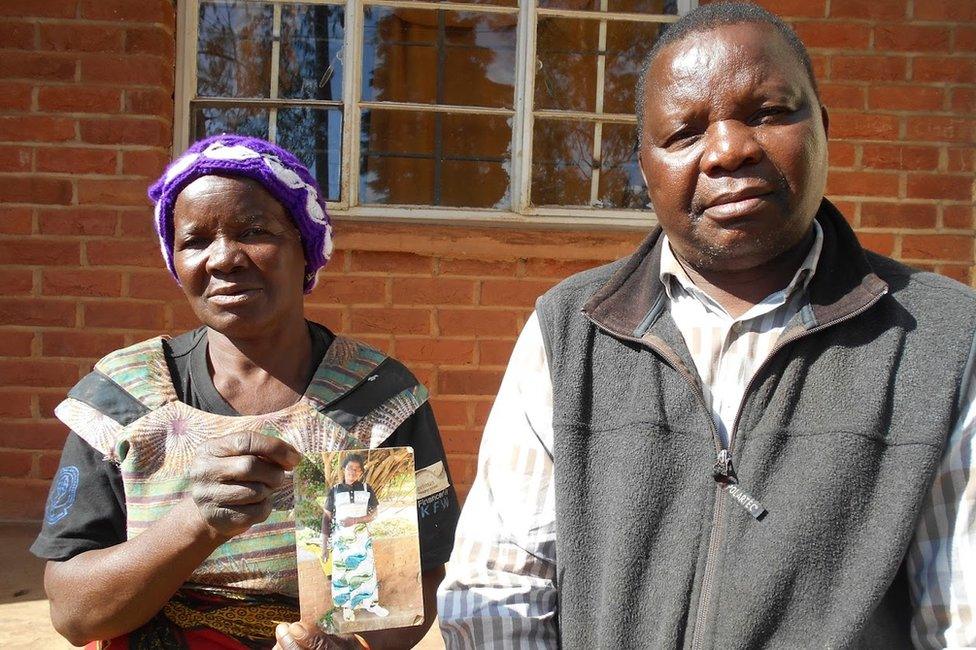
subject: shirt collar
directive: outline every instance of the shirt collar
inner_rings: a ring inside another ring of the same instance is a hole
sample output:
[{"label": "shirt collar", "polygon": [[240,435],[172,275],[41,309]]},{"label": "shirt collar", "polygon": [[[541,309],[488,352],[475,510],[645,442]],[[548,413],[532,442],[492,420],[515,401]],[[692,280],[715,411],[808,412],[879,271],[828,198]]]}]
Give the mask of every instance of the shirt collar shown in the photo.
[{"label": "shirt collar", "polygon": [[[662,234],[662,246],[659,276],[670,300],[674,300],[674,282],[687,293],[701,300],[706,299],[709,304],[714,302],[708,294],[696,286],[678,260],[673,252],[666,234]],[[806,256],[794,275],[787,287],[780,291],[787,297],[798,290],[805,290],[814,276],[819,262],[824,240],[823,230],[818,221],[813,220],[814,240]]]}]

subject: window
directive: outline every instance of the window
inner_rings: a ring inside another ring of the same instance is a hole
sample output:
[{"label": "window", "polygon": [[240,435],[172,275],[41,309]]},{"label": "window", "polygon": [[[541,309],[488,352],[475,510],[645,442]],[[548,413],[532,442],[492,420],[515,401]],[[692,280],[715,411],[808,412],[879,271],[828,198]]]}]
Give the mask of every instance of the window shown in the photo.
[{"label": "window", "polygon": [[647,225],[649,215],[636,153],[634,90],[642,61],[659,33],[697,0],[535,0],[476,0],[435,2],[422,0],[188,0],[179,4],[179,21],[176,150],[182,150],[194,139],[221,132],[244,133],[270,139],[295,152],[318,178],[332,213],[351,217],[503,221],[564,224]]}]

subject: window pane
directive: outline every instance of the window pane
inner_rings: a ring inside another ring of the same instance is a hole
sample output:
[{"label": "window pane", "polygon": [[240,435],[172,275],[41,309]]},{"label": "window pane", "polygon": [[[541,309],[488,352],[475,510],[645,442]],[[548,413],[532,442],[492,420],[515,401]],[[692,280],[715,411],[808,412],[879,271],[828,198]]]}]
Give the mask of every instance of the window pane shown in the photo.
[{"label": "window pane", "polygon": [[422,205],[506,209],[510,203],[509,184],[511,127],[509,118],[501,116],[370,110],[362,113],[360,192],[362,203]]},{"label": "window pane", "polygon": [[222,3],[200,2],[197,66],[197,95],[205,97],[269,97],[270,79],[273,11],[270,5],[254,3]]},{"label": "window pane", "polygon": [[233,107],[196,107],[193,112],[191,129],[196,140],[207,136],[227,133],[245,135],[268,139],[269,112],[262,108]]},{"label": "window pane", "polygon": [[635,110],[635,90],[644,60],[661,32],[662,25],[653,23],[608,22],[607,30],[604,99],[603,113],[632,114]]},{"label": "window pane", "polygon": [[343,7],[333,6],[293,4],[281,6],[281,52],[279,83],[279,96],[286,98],[315,99],[341,101],[344,71],[342,54],[344,33],[345,11]]},{"label": "window pane", "polygon": [[535,75],[535,109],[591,111],[595,109],[599,21],[555,17],[539,17],[537,47],[537,69]]},{"label": "window pane", "polygon": [[364,12],[363,74],[362,97],[364,101],[388,101],[512,108],[514,99],[516,32],[517,16],[509,15],[418,9],[367,7]]},{"label": "window pane", "polygon": [[342,113],[339,109],[325,110],[295,107],[279,109],[277,119],[277,140],[280,145],[293,153],[302,160],[319,183],[322,193],[331,201],[338,201],[340,197],[341,152],[342,130]]},{"label": "window pane", "polygon": [[586,206],[590,203],[592,169],[593,165],[593,144],[594,124],[567,120],[548,120],[536,118],[534,127],[533,140],[531,201],[534,205]]},{"label": "window pane", "polygon": [[538,0],[538,7],[547,8],[592,11],[627,12],[647,14],[654,14],[677,15],[677,0]]},{"label": "window pane", "polygon": [[644,183],[640,172],[637,146],[636,125],[604,123],[602,127],[600,176],[598,191],[598,206],[605,208],[644,208],[649,204]]}]

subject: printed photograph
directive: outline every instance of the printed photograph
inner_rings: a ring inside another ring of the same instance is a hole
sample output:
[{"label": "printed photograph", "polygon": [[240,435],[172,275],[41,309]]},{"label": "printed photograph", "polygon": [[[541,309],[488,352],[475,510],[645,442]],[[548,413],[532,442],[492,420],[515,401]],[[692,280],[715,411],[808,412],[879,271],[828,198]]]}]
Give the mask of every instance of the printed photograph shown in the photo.
[{"label": "printed photograph", "polygon": [[410,447],[393,448],[346,450],[306,456],[295,472],[295,514],[301,619],[331,633],[350,633],[422,624],[424,618],[417,516],[417,493],[413,451]]}]

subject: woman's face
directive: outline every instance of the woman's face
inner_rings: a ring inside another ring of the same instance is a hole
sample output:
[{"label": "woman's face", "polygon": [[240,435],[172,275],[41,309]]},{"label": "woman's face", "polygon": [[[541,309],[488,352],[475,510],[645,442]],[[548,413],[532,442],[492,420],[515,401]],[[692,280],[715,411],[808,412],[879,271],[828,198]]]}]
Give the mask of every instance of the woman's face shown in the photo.
[{"label": "woman's face", "polygon": [[204,176],[190,183],[178,196],[174,208],[174,266],[189,304],[202,323],[231,338],[254,338],[274,331],[275,325],[302,313],[305,260],[299,232],[293,225],[284,208],[258,183],[249,179],[215,176]]},{"label": "woman's face", "polygon": [[352,484],[360,480],[364,473],[362,465],[355,461],[350,461],[343,468],[345,484]]}]

